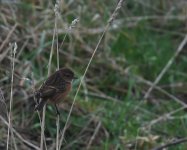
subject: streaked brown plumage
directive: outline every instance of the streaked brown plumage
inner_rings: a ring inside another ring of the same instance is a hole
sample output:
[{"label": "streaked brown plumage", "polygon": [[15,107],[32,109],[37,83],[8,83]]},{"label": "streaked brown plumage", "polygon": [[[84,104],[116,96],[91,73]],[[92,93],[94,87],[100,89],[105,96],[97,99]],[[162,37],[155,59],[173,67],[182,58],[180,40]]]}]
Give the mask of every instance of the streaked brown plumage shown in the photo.
[{"label": "streaked brown plumage", "polygon": [[40,88],[40,89],[35,92],[35,97],[37,101],[38,104],[36,105],[35,110],[42,110],[43,106],[47,103],[48,100],[53,103],[54,103],[57,111],[57,113],[59,113],[56,105],[58,103],[65,98],[71,89],[71,83],[74,78],[75,80],[74,74],[70,69],[66,68],[61,68],[49,77],[48,78],[43,84]]}]

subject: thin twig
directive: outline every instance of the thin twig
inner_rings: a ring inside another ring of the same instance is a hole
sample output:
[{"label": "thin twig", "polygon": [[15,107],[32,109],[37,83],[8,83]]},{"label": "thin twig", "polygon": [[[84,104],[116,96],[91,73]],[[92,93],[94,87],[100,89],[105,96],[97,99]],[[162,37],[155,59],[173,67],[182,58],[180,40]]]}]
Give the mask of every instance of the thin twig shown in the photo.
[{"label": "thin twig", "polygon": [[[43,144],[44,138],[45,124],[45,119],[46,105],[44,105],[42,113],[42,120],[41,133],[41,137],[40,146],[41,150],[43,150]],[[54,44],[56,32],[56,29],[54,28],[53,36],[51,48],[50,56],[48,66],[48,76],[50,76],[51,72],[51,66],[52,58],[54,50]]]},{"label": "thin twig", "polygon": [[42,117],[41,130],[41,138],[40,145],[40,149],[43,150],[43,144],[45,137],[44,133],[45,129],[45,115],[46,109],[46,105],[44,105],[42,113]]},{"label": "thin twig", "polygon": [[[35,88],[34,84],[35,86],[33,74],[31,74],[31,80],[32,78],[31,82],[32,90],[34,96],[34,92],[36,91]],[[41,128],[42,126],[42,121],[39,111],[37,111],[37,112],[39,118]],[[45,142],[45,137],[44,135],[44,141],[45,147],[47,150],[46,140]],[[37,104],[37,102],[35,96],[33,97],[36,104]]]},{"label": "thin twig", "polygon": [[0,47],[0,52],[1,52],[6,43],[10,40],[9,39],[16,28],[18,24],[16,23],[13,27],[8,34],[6,38],[3,42]]},{"label": "thin twig", "polygon": [[66,129],[67,129],[67,125],[69,121],[73,108],[74,105],[79,91],[85,77],[91,63],[100,44],[106,32],[107,32],[110,25],[115,18],[118,12],[122,5],[123,1],[124,0],[120,0],[117,5],[117,6],[114,11],[110,18],[109,19],[109,20],[99,40],[96,46],[90,59],[84,73],[82,77],[79,85],[73,100],[73,102],[70,109],[66,122],[64,128],[62,132],[62,135],[60,140],[59,149],[61,148],[65,133]]},{"label": "thin twig", "polygon": [[8,111],[7,106],[5,102],[5,100],[2,89],[0,87],[0,115],[5,118],[6,118],[7,121],[8,119]]},{"label": "thin twig", "polygon": [[[176,102],[187,108],[187,104],[175,96],[171,94],[165,90],[161,88],[160,87],[155,85],[154,88],[158,91],[164,94],[175,101]],[[151,83],[151,82],[144,79],[140,77],[136,76],[134,77],[141,82],[142,82],[150,86],[153,86],[154,83]]]},{"label": "thin twig", "polygon": [[7,142],[7,150],[9,149],[10,131],[11,133],[11,137],[13,136],[12,133],[12,128],[11,130],[12,126],[11,120],[12,118],[12,112],[13,98],[13,87],[14,79],[14,75],[15,61],[14,62],[17,48],[17,44],[15,42],[13,47],[12,45],[12,53],[11,51],[12,59],[12,71],[11,82],[11,86],[10,99],[10,103],[8,117],[8,127]]},{"label": "thin twig", "polygon": [[5,50],[3,50],[5,51],[1,53],[0,56],[0,64],[4,59],[4,57],[5,59],[10,49],[10,47],[8,48]]},{"label": "thin twig", "polygon": [[101,122],[99,120],[99,122],[94,132],[94,133],[90,139],[86,149],[89,150],[91,145],[97,134],[101,126]]},{"label": "thin twig", "polygon": [[[28,141],[24,138],[13,128],[12,129],[12,130],[17,137],[26,144],[31,147],[37,150],[40,150],[40,148]],[[9,126],[9,125],[5,118],[3,118],[0,114],[0,118],[5,124],[5,125]]]},{"label": "thin twig", "polygon": [[154,125],[159,122],[163,120],[165,120],[171,116],[171,115],[175,115],[174,114],[179,112],[185,109],[187,107],[182,106],[184,107],[181,107],[177,109],[176,109],[173,111],[165,114],[161,116],[156,119],[155,119],[148,123],[149,124],[143,127],[144,128],[149,128],[149,129]]},{"label": "thin twig", "polygon": [[[55,6],[54,13],[55,11],[55,22],[54,33],[56,37],[57,42],[56,43],[57,58],[57,70],[59,70],[59,54],[58,39],[58,31],[57,24],[59,12],[59,5],[60,5],[58,0],[57,0]],[[58,148],[60,147],[58,147],[59,145],[59,136],[60,122],[59,124],[60,119],[60,115],[58,114],[57,113],[56,124],[56,128],[57,126],[56,133],[56,150],[60,150]]]},{"label": "thin twig", "polygon": [[149,96],[151,92],[154,88],[157,83],[158,85],[158,83],[164,75],[166,72],[170,67],[173,63],[175,59],[183,49],[183,48],[185,45],[187,41],[187,34],[185,37],[178,47],[174,55],[170,59],[166,65],[162,70],[156,79],[151,87],[149,88],[144,97],[144,99],[147,99]]},{"label": "thin twig", "polygon": [[187,138],[183,138],[181,139],[176,139],[172,141],[171,142],[157,147],[152,149],[153,150],[162,150],[169,147],[174,146],[178,144],[180,144],[186,142],[187,142]]}]

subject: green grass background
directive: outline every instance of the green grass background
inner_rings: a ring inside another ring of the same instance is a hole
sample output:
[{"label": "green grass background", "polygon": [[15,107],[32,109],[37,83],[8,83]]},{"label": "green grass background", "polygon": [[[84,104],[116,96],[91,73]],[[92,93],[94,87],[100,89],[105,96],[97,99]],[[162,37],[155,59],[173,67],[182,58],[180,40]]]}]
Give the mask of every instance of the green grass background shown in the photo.
[{"label": "green grass background", "polygon": [[[106,34],[89,69],[77,98],[66,134],[62,149],[69,149],[74,150],[86,148],[98,125],[101,125],[91,144],[90,149],[97,150],[115,150],[119,149],[126,150],[149,150],[159,145],[170,142],[173,139],[182,138],[186,137],[186,111],[182,110],[168,118],[155,123],[150,128],[146,128],[155,120],[168,113],[176,110],[182,106],[172,99],[157,90],[153,90],[147,100],[142,99],[149,87],[146,83],[137,80],[137,76],[153,83],[168,62],[173,56],[186,33],[186,19],[180,19],[180,16],[186,16],[186,11],[187,3],[183,0],[176,1],[158,0],[159,1],[147,0],[127,0],[124,3],[116,19],[113,23],[110,29]],[[19,57],[16,62],[15,68],[16,72],[19,77],[27,77],[34,80],[37,88],[47,76],[47,70],[54,26],[54,14],[53,10],[55,2],[39,1],[28,1],[13,3],[1,2],[0,11],[1,15],[0,20],[1,29],[2,33],[1,38],[1,43],[5,38],[9,30],[17,22],[18,26],[7,43],[16,41],[18,45],[18,51]],[[79,17],[80,21],[67,37],[60,51],[60,66],[67,66],[73,69],[80,79],[99,39],[110,15],[117,5],[116,1],[109,0],[101,1],[64,1],[61,7],[60,18],[58,22],[59,37],[59,44],[61,43],[67,31],[66,27],[70,25],[72,20]],[[18,87],[20,79],[15,77],[14,93],[13,124],[23,130],[26,130],[25,137],[39,146],[40,138],[40,126],[38,116],[33,111],[32,89],[29,83],[25,82],[23,87]],[[179,54],[158,84],[159,87],[185,102],[186,100],[186,83],[187,79],[186,72],[186,46],[184,46],[183,51]],[[56,119],[54,107],[48,104],[46,115],[46,128],[47,146],[50,148],[55,141],[56,133]],[[73,82],[73,87],[72,91],[66,100],[59,106],[61,114],[60,119],[60,128],[63,129],[75,93],[80,80]],[[10,77],[11,71],[7,64],[10,64],[9,53],[3,59],[1,63],[1,70],[0,74],[2,80],[7,73]],[[5,94],[5,99],[8,106],[9,101],[10,80],[6,79],[0,81],[1,87]],[[186,142],[167,148],[170,150],[185,150],[187,146]],[[2,138],[0,138],[1,143],[6,143],[6,127],[0,129]],[[52,71],[56,70],[56,53],[55,51],[52,62]],[[168,16],[175,16],[175,18],[167,19]],[[7,45],[4,49],[4,52],[8,49]],[[25,45],[21,52],[21,46]],[[20,144],[20,150],[24,148]],[[150,17],[150,19],[145,19],[145,17]],[[95,34],[92,29],[97,31]]]}]

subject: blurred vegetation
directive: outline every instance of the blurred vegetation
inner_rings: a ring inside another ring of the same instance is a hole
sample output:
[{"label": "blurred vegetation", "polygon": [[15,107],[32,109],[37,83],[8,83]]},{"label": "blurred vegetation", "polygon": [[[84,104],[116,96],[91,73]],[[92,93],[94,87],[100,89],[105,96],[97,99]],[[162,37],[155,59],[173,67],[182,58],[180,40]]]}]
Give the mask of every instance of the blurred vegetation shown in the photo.
[{"label": "blurred vegetation", "polygon": [[[73,150],[81,149],[104,150],[150,150],[163,144],[170,143],[174,140],[186,138],[187,130],[186,131],[187,122],[185,105],[186,99],[187,76],[186,74],[187,50],[186,44],[161,79],[156,88],[152,91],[147,99],[143,98],[149,88],[169,61],[173,56],[186,35],[186,23],[187,2],[184,0],[126,0],[123,5],[117,17],[114,21],[101,43],[87,74],[83,84],[76,100],[65,137],[65,141],[61,149],[69,149]],[[48,64],[52,41],[55,20],[54,9],[55,1],[31,0],[24,1],[20,0],[9,1],[1,0],[0,6],[0,87],[8,108],[10,97],[11,67],[11,49],[8,43],[17,42],[18,46],[15,62],[14,91],[13,113],[12,118],[14,128],[26,139],[38,146],[40,142],[40,123],[37,113],[34,113],[33,87],[38,88],[47,76]],[[108,0],[100,1],[88,1],[84,0],[76,1],[66,1],[62,0],[60,7],[60,15],[58,19],[58,41],[53,42],[61,45],[65,35],[67,36],[63,44],[60,48],[60,67],[66,66],[69,67],[81,78],[85,69],[111,14],[117,5],[117,1]],[[48,149],[54,149],[56,133],[56,118],[54,106],[47,105],[46,120],[46,127],[45,132]],[[65,123],[78,85],[81,80],[75,80],[72,91],[68,97],[59,106],[61,114],[60,119],[60,128],[63,129]],[[1,119],[0,124],[0,149],[5,149],[7,136],[7,127]],[[168,147],[169,150],[185,150],[187,146],[185,142]],[[16,137],[15,139],[19,149],[32,149],[25,144]],[[80,18],[79,23],[69,33],[67,29],[75,18]],[[52,63],[52,71],[56,71],[56,51],[54,51]]]}]

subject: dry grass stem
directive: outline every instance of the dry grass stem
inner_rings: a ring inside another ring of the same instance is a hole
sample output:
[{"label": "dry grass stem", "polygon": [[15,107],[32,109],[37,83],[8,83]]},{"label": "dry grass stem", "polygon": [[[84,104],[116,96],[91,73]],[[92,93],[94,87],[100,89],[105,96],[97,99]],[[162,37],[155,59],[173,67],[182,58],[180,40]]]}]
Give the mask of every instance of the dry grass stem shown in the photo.
[{"label": "dry grass stem", "polygon": [[[27,145],[31,147],[36,150],[40,150],[41,149],[32,143],[28,141],[23,137],[13,128],[12,129],[13,133],[22,141]],[[9,125],[5,118],[3,118],[0,114],[0,119],[4,122],[5,126],[6,124],[8,128]]]},{"label": "dry grass stem", "polygon": [[180,43],[174,55],[170,59],[166,65],[162,70],[158,76],[157,77],[152,86],[149,88],[144,97],[144,99],[147,99],[149,96],[151,92],[154,88],[156,84],[158,84],[161,79],[167,71],[171,66],[173,63],[175,59],[183,49],[183,48],[187,42],[187,34],[181,43]]},{"label": "dry grass stem", "polygon": [[76,93],[74,97],[73,102],[70,109],[65,125],[63,130],[62,133],[59,146],[59,149],[61,149],[62,144],[64,137],[67,126],[68,123],[72,112],[73,108],[74,105],[78,94],[81,86],[88,70],[91,63],[95,55],[96,51],[97,51],[100,44],[106,32],[107,32],[110,25],[114,19],[116,17],[117,13],[121,7],[122,5],[123,0],[120,0],[118,3],[116,8],[110,18],[107,25],[106,25],[105,29],[102,34],[95,48],[89,61],[82,77],[79,85],[77,89]]},{"label": "dry grass stem", "polygon": [[101,122],[99,121],[97,126],[95,130],[93,135],[92,136],[89,141],[86,149],[89,150],[93,141],[95,138],[101,126]]},{"label": "dry grass stem", "polygon": [[0,52],[1,52],[5,45],[6,44],[7,44],[11,36],[14,32],[18,24],[16,23],[12,28],[8,34],[6,38],[3,42],[0,47]]},{"label": "dry grass stem", "polygon": [[[17,49],[17,43],[13,43],[15,44],[10,46],[12,46],[12,53],[11,51],[12,58],[12,70],[11,81],[11,85],[10,100],[9,110],[8,117],[8,126],[7,141],[7,150],[9,149],[9,141],[11,141],[11,140],[10,136],[11,137],[13,136],[12,132],[13,134],[12,129],[12,121],[11,123],[12,117],[12,113],[13,97],[13,91],[14,77],[15,63],[14,59],[15,60],[16,53]],[[10,135],[11,133],[11,136]]]}]

